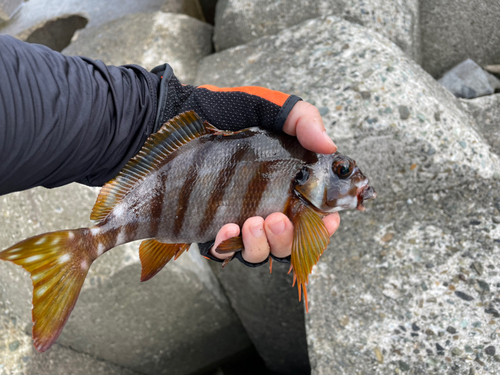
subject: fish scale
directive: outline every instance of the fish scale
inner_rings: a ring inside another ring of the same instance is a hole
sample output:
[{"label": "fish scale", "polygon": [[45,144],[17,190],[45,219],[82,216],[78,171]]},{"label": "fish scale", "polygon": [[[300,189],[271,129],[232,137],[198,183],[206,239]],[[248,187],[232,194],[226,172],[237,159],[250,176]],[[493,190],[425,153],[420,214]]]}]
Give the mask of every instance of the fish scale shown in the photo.
[{"label": "fish scale", "polygon": [[[42,353],[56,341],[76,303],[82,284],[93,261],[107,251],[121,244],[140,239],[141,282],[153,277],[172,259],[177,259],[194,242],[206,242],[214,239],[220,228],[227,223],[242,225],[251,216],[265,217],[274,212],[282,212],[289,217],[294,226],[291,261],[300,299],[303,292],[307,310],[307,284],[308,276],[329,242],[329,234],[321,218],[330,213],[351,208],[364,209],[363,201],[374,198],[376,194],[353,160],[338,153],[331,155],[320,155],[304,149],[295,137],[254,128],[233,132],[222,131],[207,123],[203,124],[194,112],[186,112],[164,124],[161,129],[150,137],[137,155],[110,181],[101,189],[90,218],[98,222],[94,227],[59,231],[31,237],[1,252],[0,258],[20,265],[31,274],[33,285],[33,335],[35,348]],[[215,251],[221,254],[243,251],[243,239],[239,236],[222,242]]]}]

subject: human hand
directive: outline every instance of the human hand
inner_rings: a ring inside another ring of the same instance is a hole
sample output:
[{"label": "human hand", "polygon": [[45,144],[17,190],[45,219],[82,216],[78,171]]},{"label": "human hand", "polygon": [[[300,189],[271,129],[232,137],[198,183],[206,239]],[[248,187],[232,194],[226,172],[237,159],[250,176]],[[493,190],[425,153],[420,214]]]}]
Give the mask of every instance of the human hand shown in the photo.
[{"label": "human hand", "polygon": [[[293,225],[286,215],[282,213],[273,213],[266,218],[254,217],[247,219],[241,229],[244,246],[242,253],[243,259],[250,263],[259,263],[268,258],[270,252],[279,259],[291,254],[293,235]],[[320,114],[316,107],[309,103],[301,101],[296,103],[290,112],[283,128],[284,132],[292,136],[296,136],[303,147],[311,151],[324,154],[334,153],[337,149],[333,142],[326,133]],[[226,224],[221,228],[216,237],[214,246],[210,249],[210,254],[215,257],[221,259],[232,257],[234,253],[219,254],[214,251],[222,241],[238,236],[240,232],[239,226],[235,224]],[[334,213],[322,218],[330,236],[334,234],[340,223],[340,217],[338,213]]]}]

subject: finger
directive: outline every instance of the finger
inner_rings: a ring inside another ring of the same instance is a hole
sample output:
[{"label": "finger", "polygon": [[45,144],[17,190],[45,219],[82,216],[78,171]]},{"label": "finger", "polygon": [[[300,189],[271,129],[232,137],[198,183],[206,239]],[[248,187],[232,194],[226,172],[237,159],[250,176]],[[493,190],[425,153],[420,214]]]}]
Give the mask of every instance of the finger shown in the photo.
[{"label": "finger", "polygon": [[293,238],[293,225],[287,216],[281,213],[273,213],[266,218],[264,225],[268,243],[269,243],[272,254],[280,259],[288,256],[291,254],[291,250]]},{"label": "finger", "polygon": [[334,233],[335,233],[338,228],[340,224],[340,215],[336,212],[334,213],[329,215],[323,218],[323,221],[331,237]]},{"label": "finger", "polygon": [[250,263],[259,263],[268,258],[270,250],[266,237],[264,229],[264,219],[261,217],[253,217],[246,220],[242,228],[242,237],[244,245],[244,249],[242,253],[243,259]]},{"label": "finger", "polygon": [[283,128],[284,132],[290,135],[296,136],[303,147],[311,151],[323,154],[330,154],[335,152],[337,148],[329,136],[328,136],[324,127],[322,119],[317,108],[311,104],[303,101],[298,101],[289,114]]},{"label": "finger", "polygon": [[218,254],[215,250],[220,243],[230,238],[238,236],[240,232],[239,226],[235,224],[225,224],[219,231],[216,237],[214,245],[210,250],[210,254],[215,257],[219,259],[225,259],[233,256],[234,252],[223,254]]}]

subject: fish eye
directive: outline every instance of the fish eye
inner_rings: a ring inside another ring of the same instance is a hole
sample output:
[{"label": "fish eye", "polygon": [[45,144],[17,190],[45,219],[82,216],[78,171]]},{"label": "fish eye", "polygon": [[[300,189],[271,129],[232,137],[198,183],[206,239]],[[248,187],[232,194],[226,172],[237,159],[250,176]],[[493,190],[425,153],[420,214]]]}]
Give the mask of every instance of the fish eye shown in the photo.
[{"label": "fish eye", "polygon": [[338,158],[333,164],[333,171],[339,178],[344,179],[348,178],[351,175],[354,168],[354,164],[352,160],[345,158]]}]

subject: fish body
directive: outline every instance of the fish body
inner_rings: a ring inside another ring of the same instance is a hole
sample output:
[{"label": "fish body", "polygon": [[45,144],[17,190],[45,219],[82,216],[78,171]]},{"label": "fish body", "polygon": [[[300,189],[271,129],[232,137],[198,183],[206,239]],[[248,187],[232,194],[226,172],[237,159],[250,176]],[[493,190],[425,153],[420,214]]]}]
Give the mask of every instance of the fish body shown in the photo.
[{"label": "fish body", "polygon": [[[121,244],[142,239],[139,252],[142,266],[141,281],[147,281],[163,268],[172,258],[176,259],[194,242],[212,241],[223,224],[235,223],[241,226],[248,217],[257,216],[265,217],[274,212],[283,212],[290,218],[294,226],[291,262],[300,297],[302,290],[307,301],[305,286],[310,272],[329,242],[329,234],[320,218],[330,213],[349,208],[363,209],[363,201],[374,198],[376,194],[353,160],[338,153],[331,155],[320,155],[304,149],[296,138],[282,134],[276,134],[257,128],[251,128],[236,132],[221,131],[207,123],[203,124],[194,112],[187,112],[169,121],[155,134],[150,137],[137,156],[132,159],[115,178],[102,188],[90,217],[98,223],[93,227],[47,233],[29,238],[1,252],[0,259],[14,262],[29,271],[33,282],[33,335],[35,347],[41,352],[47,350],[59,336],[75,304],[90,265],[100,255]],[[215,251],[222,253],[243,250],[241,236],[223,242]]]}]

